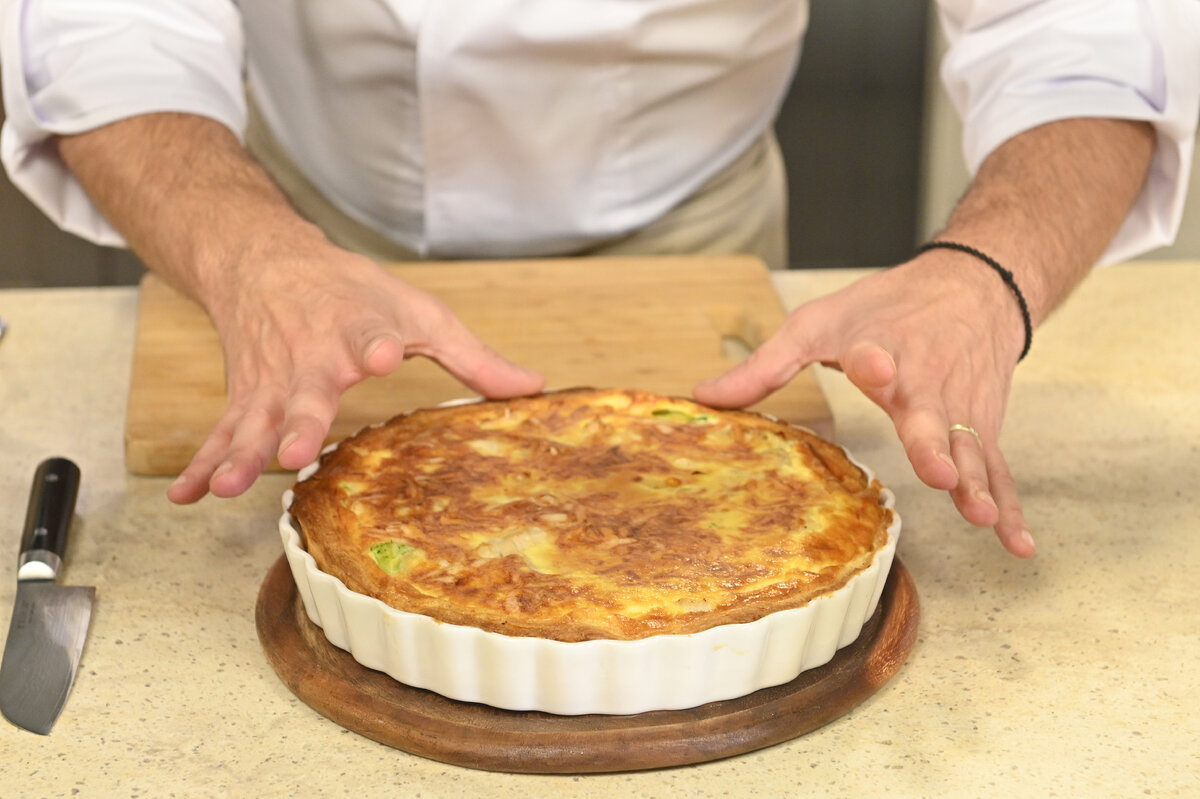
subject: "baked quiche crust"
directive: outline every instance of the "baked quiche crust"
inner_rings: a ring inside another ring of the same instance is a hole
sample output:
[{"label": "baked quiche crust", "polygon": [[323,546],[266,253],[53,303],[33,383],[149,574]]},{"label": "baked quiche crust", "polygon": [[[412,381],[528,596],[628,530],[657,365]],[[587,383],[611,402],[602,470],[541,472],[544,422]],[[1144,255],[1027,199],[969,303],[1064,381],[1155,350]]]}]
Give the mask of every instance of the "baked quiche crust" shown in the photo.
[{"label": "baked quiche crust", "polygon": [[809,431],[751,412],[708,408],[687,399],[625,389],[573,389],[502,401],[485,401],[419,410],[360,431],[323,455],[314,473],[296,484],[290,510],[319,569],[341,580],[350,590],[435,620],[509,635],[576,641],[693,633],[716,626],[751,621],[832,593],[869,565],[886,542],[894,513],[883,503],[883,489],[837,447]]}]

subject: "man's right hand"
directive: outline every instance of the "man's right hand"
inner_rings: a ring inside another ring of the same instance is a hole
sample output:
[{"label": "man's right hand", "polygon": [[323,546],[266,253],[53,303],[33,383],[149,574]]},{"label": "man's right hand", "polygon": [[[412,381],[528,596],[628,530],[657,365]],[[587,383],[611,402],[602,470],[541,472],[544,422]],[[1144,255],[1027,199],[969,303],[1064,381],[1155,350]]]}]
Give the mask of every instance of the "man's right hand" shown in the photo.
[{"label": "man's right hand", "polygon": [[545,384],[541,376],[514,365],[486,347],[437,299],[402,282],[374,262],[334,246],[319,230],[299,216],[268,176],[224,125],[196,115],[163,113],[138,116],[58,140],[59,153],[101,211],[148,267],[201,303],[213,321],[224,349],[229,408],[167,495],[177,503],[195,502],[209,492],[225,498],[245,492],[275,455],[284,468],[299,468],[317,457],[344,391],[366,377],[390,374],[409,356],[430,356],[471,389],[491,398],[534,393]]},{"label": "man's right hand", "polygon": [[390,375],[409,356],[431,357],[468,387],[489,398],[511,397],[536,392],[544,386],[543,378],[502,358],[479,340],[436,298],[399,280],[373,262],[324,243],[318,246],[289,247],[290,252],[273,254],[270,264],[253,258],[242,264],[224,299],[209,308],[224,347],[229,405],[224,415],[167,495],[175,503],[191,503],[209,493],[227,498],[244,492],[275,456],[284,469],[299,469],[317,457],[334,418],[341,394],[366,377]]}]

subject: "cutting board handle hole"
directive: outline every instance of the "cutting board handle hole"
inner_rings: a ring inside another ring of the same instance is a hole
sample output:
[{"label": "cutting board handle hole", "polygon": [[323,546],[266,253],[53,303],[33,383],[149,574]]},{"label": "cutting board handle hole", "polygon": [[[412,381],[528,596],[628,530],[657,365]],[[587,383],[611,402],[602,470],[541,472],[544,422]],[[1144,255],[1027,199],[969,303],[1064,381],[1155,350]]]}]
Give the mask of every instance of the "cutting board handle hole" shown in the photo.
[{"label": "cutting board handle hole", "polygon": [[755,348],[741,336],[726,334],[721,336],[721,347],[723,356],[732,361],[739,362],[746,359]]}]

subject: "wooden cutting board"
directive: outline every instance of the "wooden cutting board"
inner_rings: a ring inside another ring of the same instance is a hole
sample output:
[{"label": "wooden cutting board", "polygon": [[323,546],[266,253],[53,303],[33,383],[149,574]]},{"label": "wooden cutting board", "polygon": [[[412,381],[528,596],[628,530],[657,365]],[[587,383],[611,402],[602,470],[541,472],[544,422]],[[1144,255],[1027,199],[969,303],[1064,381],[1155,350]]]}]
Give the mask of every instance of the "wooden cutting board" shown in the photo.
[{"label": "wooden cutting board", "polygon": [[[784,308],[761,261],[745,256],[653,257],[429,263],[388,266],[397,276],[439,297],[483,340],[510,359],[543,373],[550,389],[580,386],[641,388],[667,394],[689,395],[696,382],[723,372],[775,330],[784,319]],[[176,474],[183,469],[225,409],[223,358],[215,331],[201,308],[149,274],[141,284],[125,435],[126,466],[131,473],[150,475]],[[470,395],[470,391],[426,359],[412,359],[391,376],[366,380],[345,393],[329,437],[330,442],[407,410]],[[812,370],[807,370],[754,408],[809,427],[827,438],[832,437],[833,417]]]}]

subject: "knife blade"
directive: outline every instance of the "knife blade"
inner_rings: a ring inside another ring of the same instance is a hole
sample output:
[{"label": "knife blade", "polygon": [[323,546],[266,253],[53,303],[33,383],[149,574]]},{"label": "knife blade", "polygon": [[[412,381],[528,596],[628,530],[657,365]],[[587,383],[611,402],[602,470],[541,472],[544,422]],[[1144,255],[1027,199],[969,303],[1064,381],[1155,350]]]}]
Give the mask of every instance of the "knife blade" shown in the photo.
[{"label": "knife blade", "polygon": [[0,711],[9,721],[28,730],[47,735],[63,709],[73,684],[88,630],[95,593],[94,587],[64,586],[56,582],[66,546],[80,481],[80,470],[67,458],[55,457],[42,462],[35,473],[20,549],[17,593],[0,670]]}]

